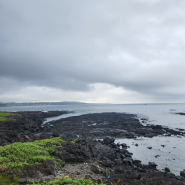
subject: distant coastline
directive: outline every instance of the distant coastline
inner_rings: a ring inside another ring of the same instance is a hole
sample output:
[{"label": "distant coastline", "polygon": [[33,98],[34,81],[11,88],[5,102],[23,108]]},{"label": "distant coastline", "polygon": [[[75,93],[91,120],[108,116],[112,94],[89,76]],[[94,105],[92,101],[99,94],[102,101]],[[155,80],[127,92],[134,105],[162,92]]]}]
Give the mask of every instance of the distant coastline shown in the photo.
[{"label": "distant coastline", "polygon": [[6,107],[6,104],[0,103],[0,107]]},{"label": "distant coastline", "polygon": [[12,102],[4,103],[0,103],[0,107],[4,107],[15,106],[33,106],[48,105],[67,105],[74,104],[72,105],[77,104],[84,104],[86,103],[75,101],[64,101],[60,102],[26,102],[20,103]]}]

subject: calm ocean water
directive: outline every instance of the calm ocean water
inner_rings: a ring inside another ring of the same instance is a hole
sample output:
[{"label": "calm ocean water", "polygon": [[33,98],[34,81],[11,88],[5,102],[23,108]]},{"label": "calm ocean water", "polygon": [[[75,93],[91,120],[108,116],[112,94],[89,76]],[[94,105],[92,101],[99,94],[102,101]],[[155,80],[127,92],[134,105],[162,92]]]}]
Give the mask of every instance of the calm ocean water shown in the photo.
[{"label": "calm ocean water", "polygon": [[[117,105],[113,104],[73,104],[71,105],[59,105],[37,106],[28,106],[6,107],[0,107],[0,111],[38,111],[45,110],[49,111],[54,110],[66,110],[75,111],[75,113],[65,115],[54,118],[48,118],[47,122],[55,119],[84,114],[90,113],[113,112],[120,112],[136,114],[138,115],[138,118],[148,118],[150,124],[157,124],[165,126],[172,128],[180,128],[185,129],[185,116],[178,115],[173,113],[180,112],[185,112],[185,104],[131,104],[121,104]],[[129,139],[122,139],[115,141],[118,142],[126,143],[130,146],[129,151],[133,153],[133,158],[141,160],[143,164],[147,164],[149,162],[155,162],[158,166],[157,168],[161,170],[167,167],[174,173],[178,175],[181,170],[185,169],[185,137],[155,137],[153,138],[138,138],[137,140]],[[146,147],[152,146],[151,151]],[[139,146],[137,147],[135,146],[136,142]],[[165,147],[160,146],[165,144]],[[159,158],[154,156],[159,155]]]}]

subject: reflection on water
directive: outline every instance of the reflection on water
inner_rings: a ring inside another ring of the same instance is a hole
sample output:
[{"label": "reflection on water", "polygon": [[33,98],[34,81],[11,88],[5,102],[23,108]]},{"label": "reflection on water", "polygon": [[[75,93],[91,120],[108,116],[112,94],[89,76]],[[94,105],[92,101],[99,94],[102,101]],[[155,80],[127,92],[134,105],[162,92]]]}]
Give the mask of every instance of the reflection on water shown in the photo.
[{"label": "reflection on water", "polygon": [[[129,146],[128,151],[132,153],[133,153],[133,159],[137,159],[142,161],[143,164],[148,164],[148,162],[154,162],[158,165],[157,169],[161,170],[167,167],[171,170],[171,172],[177,174],[175,175],[179,175],[179,172],[185,169],[185,165],[184,160],[185,162],[184,147],[185,139],[184,137],[180,138],[176,137],[169,137],[157,136],[159,137],[148,138],[128,139],[118,139],[114,142],[117,143],[125,143]],[[150,149],[148,148],[153,147]],[[135,145],[137,144],[138,146]]]}]

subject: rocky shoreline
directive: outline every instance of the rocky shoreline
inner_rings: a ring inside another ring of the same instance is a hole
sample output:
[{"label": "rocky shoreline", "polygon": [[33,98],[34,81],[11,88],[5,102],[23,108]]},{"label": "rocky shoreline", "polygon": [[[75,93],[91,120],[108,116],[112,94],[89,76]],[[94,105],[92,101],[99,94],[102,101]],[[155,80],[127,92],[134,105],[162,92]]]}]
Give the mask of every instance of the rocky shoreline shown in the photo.
[{"label": "rocky shoreline", "polygon": [[[58,167],[53,161],[47,161],[47,166],[37,165],[29,166],[25,173],[19,173],[18,171],[14,173],[9,173],[10,177],[13,175],[21,179],[19,184],[26,184],[35,177],[39,183],[42,180],[50,181],[62,175],[67,175],[72,178],[90,178],[94,181],[100,181],[101,178],[105,184],[123,184],[134,185],[147,184],[155,185],[159,184],[163,185],[178,185],[185,184],[185,171],[181,172],[180,176],[176,176],[167,168],[165,168],[165,172],[161,172],[156,169],[156,164],[151,162],[147,165],[143,165],[140,160],[133,160],[132,153],[128,152],[126,144],[115,144],[114,142],[115,138],[135,138],[139,136],[148,137],[152,137],[160,135],[180,135],[184,136],[184,132],[181,130],[173,130],[169,128],[165,128],[159,125],[148,125],[144,126],[138,119],[136,115],[131,114],[117,113],[88,114],[66,118],[51,122],[42,126],[43,121],[47,117],[57,116],[63,114],[70,113],[67,111],[38,112],[20,112],[19,115],[14,116],[15,121],[4,122],[0,122],[0,126],[7,132],[0,132],[0,145],[2,146],[16,142],[24,142],[56,137],[60,136],[68,142],[62,143],[62,147],[59,152],[56,150],[50,150],[49,153],[57,159],[62,159],[61,165],[63,168]],[[71,143],[71,138],[78,138],[75,143]],[[147,120],[143,117],[142,122],[147,123]],[[93,140],[102,138],[104,140]]]},{"label": "rocky shoreline", "polygon": [[[62,148],[50,149],[49,154],[55,158],[55,161],[58,161],[63,168],[60,167],[55,164],[54,160],[47,160],[43,165],[39,164],[32,165],[20,172],[21,171],[16,170],[8,173],[10,178],[16,177],[19,179],[19,183],[24,185],[31,184],[30,182],[34,180],[35,183],[40,183],[44,181],[50,181],[58,178],[62,176],[68,176],[73,179],[75,178],[79,179],[82,178],[86,179],[90,179],[95,182],[99,182],[103,181],[103,183],[109,185],[113,184],[134,185],[181,185],[185,184],[185,171],[181,171],[181,176],[176,176],[172,173],[170,173],[166,167],[165,172],[161,172],[156,169],[156,164],[151,162],[147,165],[143,165],[140,160],[132,160],[132,154],[127,151],[127,146],[124,144],[119,145],[114,143],[114,138],[107,137],[102,141],[98,141],[87,138],[79,139],[74,142],[69,141],[65,142],[61,141]],[[47,146],[56,145],[52,142],[47,144]]]},{"label": "rocky shoreline", "polygon": [[[132,114],[118,113],[113,112],[111,113],[101,113],[87,114],[79,116],[75,116],[61,119],[59,120],[49,122],[51,123],[46,124],[43,130],[46,135],[48,131],[51,132],[51,130],[60,136],[64,138],[71,137],[73,138],[86,137],[94,139],[103,139],[103,137],[110,136],[116,138],[134,138],[142,136],[143,137],[152,137],[162,135],[167,136],[178,135],[185,136],[185,130],[179,129],[174,130],[160,125],[155,125],[147,124],[148,120],[145,118],[138,119],[136,115]],[[51,126],[52,125],[55,127],[51,128]]]},{"label": "rocky shoreline", "polygon": [[104,137],[103,141],[99,141],[88,139],[78,139],[72,147],[70,143],[67,143],[63,146],[61,156],[57,155],[64,161],[68,163],[66,167],[62,172],[66,175],[70,175],[73,178],[79,178],[79,175],[83,174],[82,178],[90,178],[94,180],[98,180],[96,174],[100,175],[104,183],[108,184],[112,183],[123,184],[175,184],[185,184],[184,172],[181,172],[181,176],[174,176],[167,167],[164,172],[161,172],[156,169],[156,164],[151,162],[147,165],[141,164],[141,161],[132,159],[132,153],[129,153],[125,144],[115,144],[113,138],[109,137]]},{"label": "rocky shoreline", "polygon": [[45,139],[45,137],[35,137],[35,133],[37,133],[43,130],[42,124],[45,119],[49,117],[61,116],[60,115],[71,113],[68,111],[51,111],[47,112],[43,111],[26,111],[24,112],[16,112],[11,113],[13,114],[12,116],[8,116],[9,120],[5,122],[1,122],[0,120],[0,146],[2,146],[10,144],[16,142],[26,142],[30,139]]}]

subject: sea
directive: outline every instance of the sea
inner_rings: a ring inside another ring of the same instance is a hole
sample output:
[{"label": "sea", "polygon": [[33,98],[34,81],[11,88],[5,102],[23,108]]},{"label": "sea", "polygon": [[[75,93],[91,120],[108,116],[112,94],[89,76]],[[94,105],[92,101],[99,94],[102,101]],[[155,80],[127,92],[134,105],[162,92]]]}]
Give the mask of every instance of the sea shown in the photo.
[{"label": "sea", "polygon": [[[158,104],[75,104],[59,105],[25,106],[0,107],[0,111],[8,111],[12,112],[21,111],[50,111],[63,110],[74,111],[74,113],[67,114],[60,116],[49,118],[45,121],[47,122],[68,117],[91,113],[113,112],[126,113],[137,114],[138,119],[144,118],[148,119],[148,124],[161,125],[171,128],[175,129],[179,128],[181,129],[185,129],[185,116],[176,114],[174,113],[181,112],[185,113],[185,103],[177,104],[173,103],[160,103]],[[148,164],[148,162],[154,162],[158,165],[157,168],[163,172],[165,167],[168,167],[173,174],[179,175],[180,171],[185,170],[185,137],[181,136],[173,136],[169,137],[163,136],[159,136],[151,138],[141,137],[134,139],[126,139],[120,138],[115,141],[117,143],[125,143],[131,148],[128,148],[129,152],[133,153],[133,159],[138,159],[144,164]],[[152,149],[148,149],[148,147],[152,147]],[[138,144],[138,146],[135,145]]]}]

